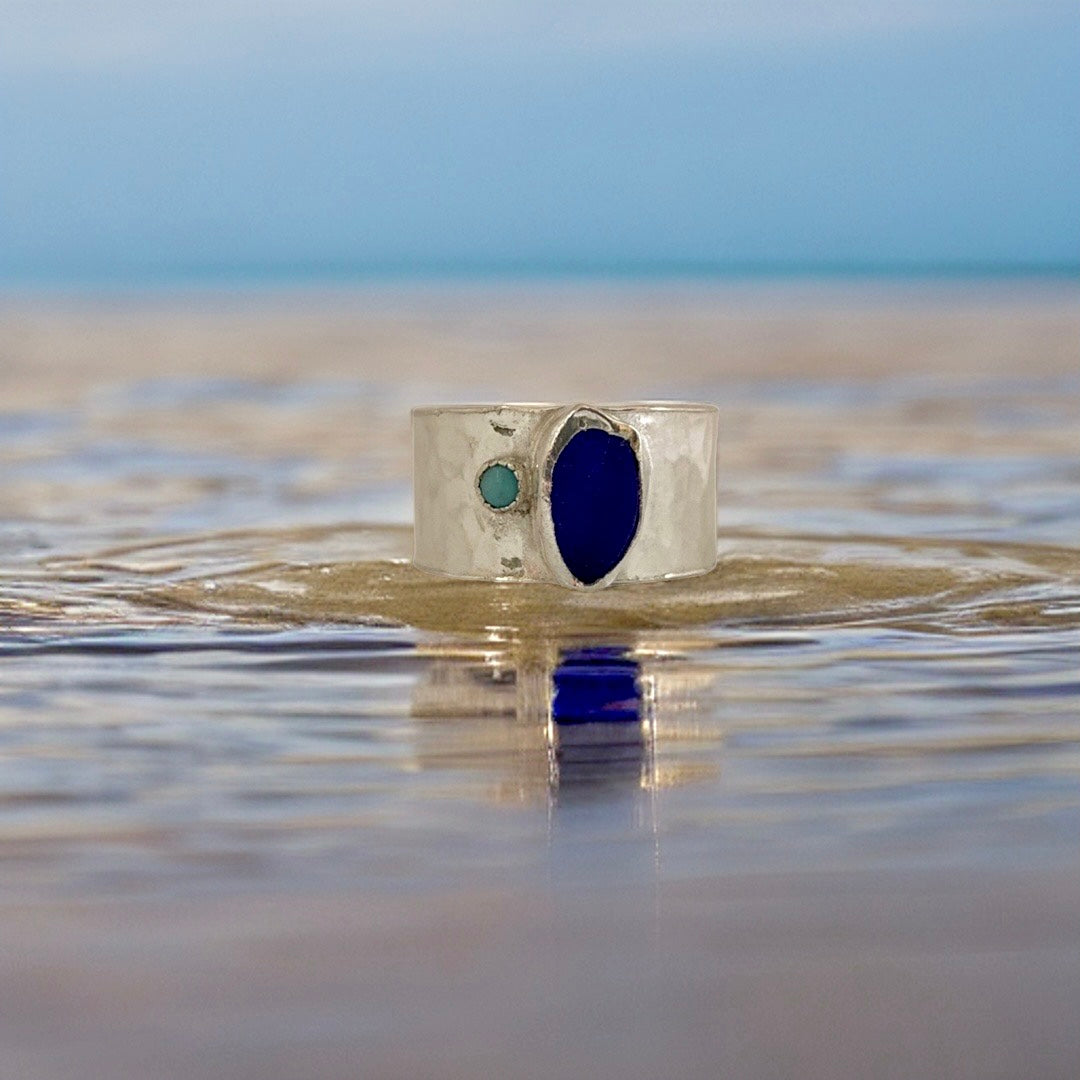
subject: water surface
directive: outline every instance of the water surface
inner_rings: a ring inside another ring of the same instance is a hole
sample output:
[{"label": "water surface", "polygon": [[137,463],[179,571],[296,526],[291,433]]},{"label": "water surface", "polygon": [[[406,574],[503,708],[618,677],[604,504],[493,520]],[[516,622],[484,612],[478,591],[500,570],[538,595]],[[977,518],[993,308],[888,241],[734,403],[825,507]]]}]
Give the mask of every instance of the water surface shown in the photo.
[{"label": "water surface", "polygon": [[[0,908],[0,1046],[18,1077],[673,1076],[1076,1076],[1080,1063],[1080,312],[1075,291],[649,289],[513,290],[70,303],[10,302],[0,321]],[[437,580],[410,568],[408,406],[437,399],[696,397],[721,407],[719,567],[705,578],[591,593]]]}]

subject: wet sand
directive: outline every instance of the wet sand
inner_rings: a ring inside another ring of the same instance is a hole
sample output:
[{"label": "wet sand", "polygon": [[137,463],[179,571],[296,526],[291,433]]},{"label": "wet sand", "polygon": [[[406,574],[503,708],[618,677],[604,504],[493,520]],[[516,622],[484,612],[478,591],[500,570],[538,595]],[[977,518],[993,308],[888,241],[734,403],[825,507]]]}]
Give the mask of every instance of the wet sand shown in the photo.
[{"label": "wet sand", "polygon": [[1027,881],[999,873],[831,873],[827,870],[666,886],[658,906],[648,895],[602,896],[580,880],[557,894],[509,890],[436,897],[254,897],[169,906],[116,903],[19,911],[8,927],[19,975],[0,988],[6,1065],[18,1076],[187,1078],[192,1076],[336,1078],[350,1076],[471,1077],[489,1075],[544,1078],[593,1071],[606,1076],[1072,1077],[1080,1048],[1074,1013],[1080,990],[1076,905],[1080,872],[1075,866]]}]

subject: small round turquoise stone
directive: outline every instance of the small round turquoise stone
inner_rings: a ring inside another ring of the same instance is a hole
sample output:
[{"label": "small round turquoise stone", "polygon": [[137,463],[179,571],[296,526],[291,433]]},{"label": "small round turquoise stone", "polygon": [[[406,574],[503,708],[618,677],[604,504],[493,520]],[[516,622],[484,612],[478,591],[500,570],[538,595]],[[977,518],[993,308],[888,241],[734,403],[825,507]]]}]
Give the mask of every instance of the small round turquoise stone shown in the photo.
[{"label": "small round turquoise stone", "polygon": [[479,488],[484,501],[493,509],[503,509],[511,505],[517,499],[519,492],[519,480],[513,469],[503,464],[492,464],[485,469],[479,478]]}]

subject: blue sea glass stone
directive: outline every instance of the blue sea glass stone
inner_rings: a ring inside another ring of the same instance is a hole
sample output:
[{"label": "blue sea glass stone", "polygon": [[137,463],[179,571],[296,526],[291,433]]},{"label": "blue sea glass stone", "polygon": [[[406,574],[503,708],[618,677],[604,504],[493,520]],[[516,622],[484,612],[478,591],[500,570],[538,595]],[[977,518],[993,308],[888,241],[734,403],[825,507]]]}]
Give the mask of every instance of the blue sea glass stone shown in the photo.
[{"label": "blue sea glass stone", "polygon": [[551,514],[557,546],[567,568],[576,580],[586,585],[595,583],[616,567],[628,551],[638,528],[641,509],[641,474],[637,453],[625,438],[598,428],[586,428],[576,433],[562,449],[553,467],[551,487]]}]

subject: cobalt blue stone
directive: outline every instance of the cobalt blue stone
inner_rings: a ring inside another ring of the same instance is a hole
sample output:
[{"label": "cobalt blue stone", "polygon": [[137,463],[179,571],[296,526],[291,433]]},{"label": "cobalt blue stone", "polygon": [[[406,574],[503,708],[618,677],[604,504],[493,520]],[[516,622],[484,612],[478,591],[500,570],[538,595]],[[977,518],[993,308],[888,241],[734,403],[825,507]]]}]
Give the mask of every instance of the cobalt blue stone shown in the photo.
[{"label": "cobalt blue stone", "polygon": [[584,584],[593,584],[615,568],[629,549],[639,525],[641,497],[640,465],[634,449],[626,439],[598,428],[587,428],[576,433],[561,450],[552,470],[551,510],[556,542],[564,562],[573,577]]}]

